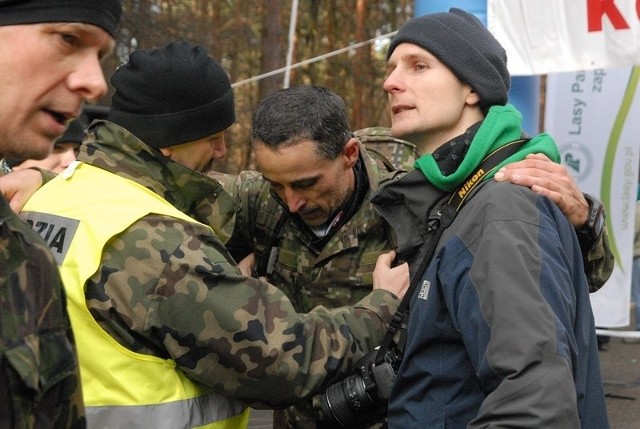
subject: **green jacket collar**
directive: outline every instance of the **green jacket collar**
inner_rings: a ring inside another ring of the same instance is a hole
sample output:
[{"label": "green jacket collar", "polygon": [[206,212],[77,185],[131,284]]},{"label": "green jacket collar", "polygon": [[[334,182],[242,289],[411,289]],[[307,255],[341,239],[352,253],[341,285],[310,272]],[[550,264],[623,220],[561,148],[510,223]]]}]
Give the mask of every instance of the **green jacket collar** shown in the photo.
[{"label": "green jacket collar", "polygon": [[[452,192],[477,168],[485,157],[498,148],[522,137],[522,115],[511,105],[491,107],[471,143],[467,152],[461,161],[456,171],[446,176],[442,173],[432,154],[425,154],[418,159],[415,165],[433,185],[442,190]],[[486,175],[484,180],[490,179],[498,169],[509,163],[524,159],[530,153],[543,153],[557,163],[560,159],[557,147],[553,139],[547,134],[543,133],[530,139],[521,147],[519,151],[502,162],[493,170]]]}]

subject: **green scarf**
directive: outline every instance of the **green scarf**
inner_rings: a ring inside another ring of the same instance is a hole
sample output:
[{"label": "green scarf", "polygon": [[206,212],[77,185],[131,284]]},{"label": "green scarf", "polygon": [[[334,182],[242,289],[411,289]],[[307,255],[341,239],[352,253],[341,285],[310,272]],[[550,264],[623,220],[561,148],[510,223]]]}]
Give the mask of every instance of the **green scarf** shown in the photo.
[{"label": "green scarf", "polygon": [[[421,171],[425,176],[435,187],[448,192],[452,192],[478,167],[486,156],[498,148],[508,143],[521,138],[521,129],[522,117],[519,111],[511,105],[491,107],[472,141],[466,154],[455,172],[447,176],[443,175],[432,154],[426,154],[420,157],[415,163],[415,168]],[[543,133],[528,140],[516,153],[509,157],[492,170],[486,174],[483,180],[489,180],[504,165],[524,159],[528,154],[541,153],[545,155],[555,162],[559,162],[560,156],[554,140],[550,135]]]}]

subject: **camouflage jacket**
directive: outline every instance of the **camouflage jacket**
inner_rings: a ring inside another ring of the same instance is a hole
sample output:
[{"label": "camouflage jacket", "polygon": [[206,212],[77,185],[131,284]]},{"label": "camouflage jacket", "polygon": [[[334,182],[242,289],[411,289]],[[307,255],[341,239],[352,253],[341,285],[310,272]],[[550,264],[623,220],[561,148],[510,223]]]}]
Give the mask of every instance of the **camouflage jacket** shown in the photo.
[{"label": "camouflage jacket", "polygon": [[[376,290],[352,306],[334,309],[316,308],[307,314],[298,314],[280,290],[259,280],[242,276],[235,263],[216,234],[202,225],[159,215],[148,215],[139,220],[109,242],[103,250],[100,267],[86,284],[86,300],[91,313],[102,327],[121,344],[134,351],[171,359],[191,379],[212,387],[220,393],[250,403],[258,402],[274,406],[283,406],[325,388],[337,378],[351,372],[356,361],[379,343],[399,301],[387,291]],[[122,128],[109,122],[99,121],[92,124],[79,156],[80,160],[134,181],[150,189],[198,221],[214,225],[215,230],[226,229],[236,208],[217,182],[167,159]]]},{"label": "camouflage jacket", "polygon": [[407,141],[392,137],[389,128],[381,127],[369,127],[354,132],[354,134],[365,146],[369,154],[371,155],[388,170],[395,170],[410,171],[414,169],[415,160],[419,158],[418,148],[413,144]]},{"label": "camouflage jacket", "polygon": [[0,176],[1,176],[8,173],[12,171],[12,170],[7,163],[5,159],[0,159]]},{"label": "camouflage jacket", "polygon": [[0,195],[0,429],[44,428],[82,428],[86,426],[74,339],[66,309],[65,297],[58,270],[52,255],[40,237],[14,214],[6,201]]},{"label": "camouflage jacket", "polygon": [[[234,235],[229,243],[238,254],[247,254],[238,250],[244,242],[255,254],[256,265],[265,263],[266,271],[258,274],[266,274],[267,280],[281,289],[291,300],[298,311],[307,311],[319,304],[331,308],[345,305],[350,305],[368,294],[372,287],[372,273],[379,255],[394,248],[394,241],[389,227],[377,213],[371,204],[361,204],[356,213],[336,232],[321,249],[314,244],[315,237],[271,195],[269,183],[265,181],[260,173],[252,171],[244,171],[236,176],[209,173],[221,182],[231,195],[235,195],[241,208],[236,219]],[[379,185],[399,175],[400,171],[388,172],[386,160],[379,156],[371,157],[361,144],[360,151],[369,183],[365,201],[378,189]],[[277,427],[315,428],[316,424],[311,402],[307,402],[288,409],[284,420],[278,415]],[[279,221],[283,222],[282,227],[277,226]]]}]

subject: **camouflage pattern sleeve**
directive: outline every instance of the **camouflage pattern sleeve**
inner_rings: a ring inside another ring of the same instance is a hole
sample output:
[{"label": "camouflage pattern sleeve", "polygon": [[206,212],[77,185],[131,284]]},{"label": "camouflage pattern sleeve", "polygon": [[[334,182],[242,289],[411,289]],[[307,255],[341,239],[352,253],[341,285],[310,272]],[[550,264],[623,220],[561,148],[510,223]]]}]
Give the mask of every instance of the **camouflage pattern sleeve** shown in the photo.
[{"label": "camouflage pattern sleeve", "polygon": [[30,167],[31,169],[36,170],[41,173],[42,181],[43,185],[47,183],[51,180],[57,176],[57,174],[53,172],[37,167]]},{"label": "camouflage pattern sleeve", "polygon": [[287,405],[316,393],[352,371],[354,363],[380,343],[388,323],[400,301],[387,291],[376,290],[353,306],[330,309],[319,306],[307,314],[296,313],[287,297],[275,287],[259,280],[242,276],[221,242],[201,226],[150,215],[138,222],[112,241],[103,254],[103,265],[87,285],[88,303],[98,322],[116,339],[130,349],[174,359],[179,367],[192,379],[213,387],[216,391],[252,404],[259,403],[275,407]]},{"label": "camouflage pattern sleeve", "polygon": [[385,168],[390,171],[392,170],[413,171],[415,160],[419,158],[419,154],[417,148],[413,143],[392,137],[390,128],[386,127],[369,127],[354,131],[355,137],[359,139],[373,158],[381,164],[380,168]]},{"label": "camouflage pattern sleeve", "polygon": [[610,247],[608,234],[606,225],[600,237],[586,255],[585,262],[585,271],[589,285],[589,289],[591,293],[598,291],[606,282],[609,278],[613,270],[615,263],[615,258]]},{"label": "camouflage pattern sleeve", "polygon": [[7,161],[3,158],[4,159],[0,159],[0,176],[10,173],[12,170],[7,163]]},{"label": "camouflage pattern sleeve", "polygon": [[0,197],[0,428],[86,428],[79,371],[71,327],[66,308],[65,297],[57,266],[49,250],[36,233],[30,227],[15,216],[4,199]]},{"label": "camouflage pattern sleeve", "polygon": [[270,187],[269,183],[264,180],[260,172],[247,170],[241,172],[237,175],[233,175],[215,172],[211,172],[206,175],[218,181],[226,192],[234,198],[239,209],[236,215],[233,234],[225,245],[235,260],[238,261],[248,254],[254,251],[255,232],[256,218],[259,205],[264,198],[269,198]]}]

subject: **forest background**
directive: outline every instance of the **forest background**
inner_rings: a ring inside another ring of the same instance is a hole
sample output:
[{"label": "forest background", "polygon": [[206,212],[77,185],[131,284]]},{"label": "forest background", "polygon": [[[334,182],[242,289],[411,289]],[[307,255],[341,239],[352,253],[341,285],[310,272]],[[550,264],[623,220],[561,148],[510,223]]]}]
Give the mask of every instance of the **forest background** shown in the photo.
[{"label": "forest background", "polygon": [[[234,89],[237,121],[229,130],[226,138],[228,151],[225,160],[217,161],[214,168],[219,171],[231,173],[254,168],[250,140],[251,116],[260,100],[270,93],[287,85],[312,84],[326,87],[344,97],[350,116],[352,130],[378,125],[389,126],[386,97],[382,87],[386,71],[386,53],[388,38],[380,37],[394,32],[413,15],[414,0],[263,0],[123,0],[123,14],[118,34],[115,54],[104,61],[105,76],[109,79],[117,67],[127,61],[129,55],[137,49],[160,47],[171,41],[186,41],[204,45],[228,73]],[[290,51],[290,29],[292,6],[297,4],[295,31]],[[283,70],[289,55],[291,64],[304,63],[289,70],[288,76]],[[113,91],[110,86],[109,94],[97,103],[108,107]]]}]

